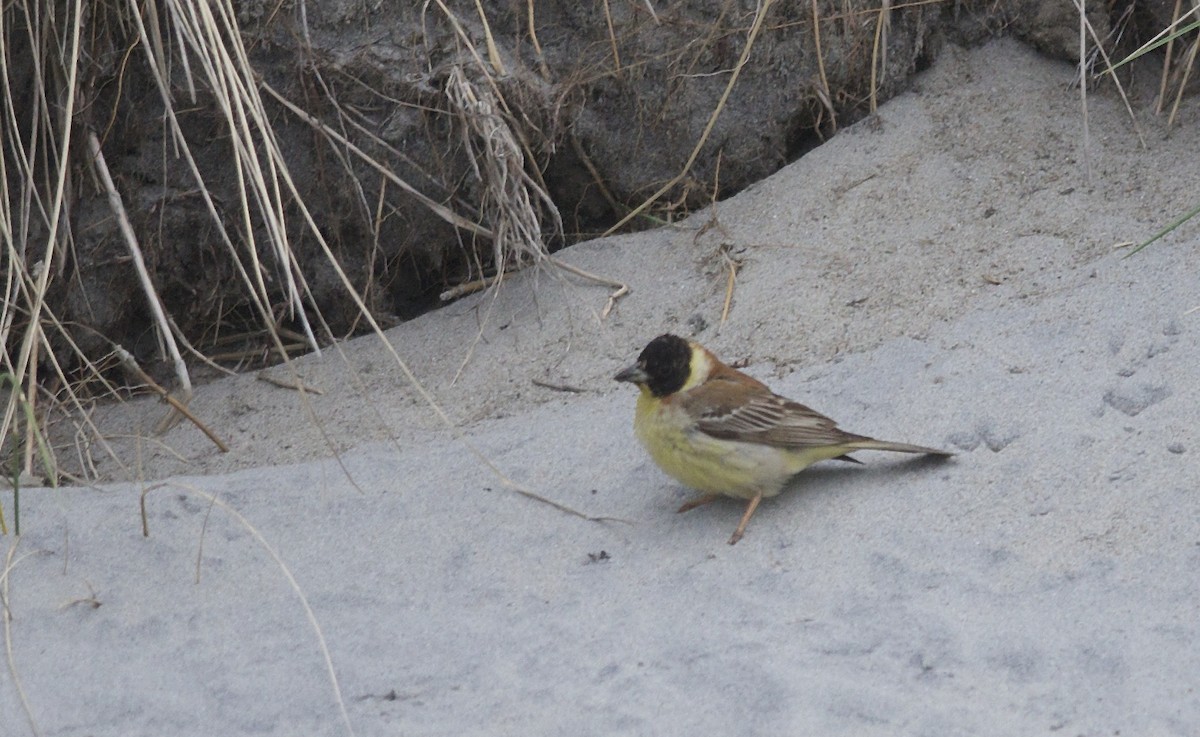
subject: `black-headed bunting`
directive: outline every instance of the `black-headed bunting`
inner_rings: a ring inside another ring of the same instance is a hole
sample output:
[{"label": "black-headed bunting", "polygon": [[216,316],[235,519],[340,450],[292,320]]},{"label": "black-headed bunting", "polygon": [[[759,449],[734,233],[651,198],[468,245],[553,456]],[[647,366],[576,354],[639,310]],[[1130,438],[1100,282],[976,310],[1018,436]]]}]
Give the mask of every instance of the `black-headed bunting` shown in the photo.
[{"label": "black-headed bunting", "polygon": [[777,496],[791,477],[816,462],[829,459],[855,460],[846,454],[860,450],[879,450],[946,456],[953,454],[933,448],[878,440],[840,430],[834,421],[807,407],[772,392],[765,384],[727,365],[700,344],[667,333],[652,340],[639,355],[637,362],[616,374],[615,380],[633,383],[640,389],[634,420],[635,434],[659,467],[702,495],[684,504],[678,511],[685,512],[724,496],[747,500],[747,508],[728,544],[737,544],[762,498]]}]

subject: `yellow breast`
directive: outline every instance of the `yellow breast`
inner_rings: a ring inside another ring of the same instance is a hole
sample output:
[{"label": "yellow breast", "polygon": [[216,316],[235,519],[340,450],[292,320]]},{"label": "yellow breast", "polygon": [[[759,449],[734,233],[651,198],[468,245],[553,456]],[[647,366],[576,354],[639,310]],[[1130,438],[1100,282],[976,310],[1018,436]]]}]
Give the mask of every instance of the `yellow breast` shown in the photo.
[{"label": "yellow breast", "polygon": [[716,439],[697,431],[694,424],[682,410],[644,391],[638,397],[634,426],[636,435],[657,465],[674,478],[698,491],[748,499],[760,491],[768,497],[777,495],[790,477],[809,464],[788,450],[752,443]]}]

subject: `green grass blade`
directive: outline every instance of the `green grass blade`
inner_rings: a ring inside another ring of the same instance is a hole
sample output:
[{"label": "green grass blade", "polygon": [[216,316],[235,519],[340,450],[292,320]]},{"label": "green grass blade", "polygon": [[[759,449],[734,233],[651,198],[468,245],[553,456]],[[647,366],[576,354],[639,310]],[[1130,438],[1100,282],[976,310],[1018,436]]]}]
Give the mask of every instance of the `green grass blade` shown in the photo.
[{"label": "green grass blade", "polygon": [[1182,27],[1174,32],[1143,47],[1138,49],[1106,71],[1115,72],[1115,70],[1147,53],[1156,49],[1200,27],[1200,20],[1196,20]]},{"label": "green grass blade", "polygon": [[1128,258],[1139,252],[1149,245],[1163,237],[1200,213],[1200,205],[1194,208],[1170,223],[1147,240],[1142,243],[1123,258]]}]

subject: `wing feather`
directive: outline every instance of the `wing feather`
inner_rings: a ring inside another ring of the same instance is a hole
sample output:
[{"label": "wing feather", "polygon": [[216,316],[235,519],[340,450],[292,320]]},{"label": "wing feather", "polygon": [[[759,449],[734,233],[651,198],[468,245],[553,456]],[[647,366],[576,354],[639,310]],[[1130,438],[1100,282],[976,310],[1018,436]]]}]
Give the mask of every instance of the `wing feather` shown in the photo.
[{"label": "wing feather", "polygon": [[867,439],[838,429],[835,421],[803,405],[773,393],[763,387],[716,378],[688,392],[679,400],[696,420],[696,430],[715,438],[757,443],[785,448],[806,448],[836,445]]}]

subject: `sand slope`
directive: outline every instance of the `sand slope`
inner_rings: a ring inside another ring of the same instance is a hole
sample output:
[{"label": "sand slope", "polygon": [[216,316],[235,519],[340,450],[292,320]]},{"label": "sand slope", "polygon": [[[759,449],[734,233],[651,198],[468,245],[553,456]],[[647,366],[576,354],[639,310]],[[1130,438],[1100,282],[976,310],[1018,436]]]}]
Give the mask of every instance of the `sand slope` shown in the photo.
[{"label": "sand slope", "polygon": [[[297,395],[245,376],[202,387],[192,407],[227,433],[234,452],[218,456],[194,428],[179,426],[165,437],[184,461],[148,444],[138,464],[100,463],[117,484],[22,494],[24,536],[10,553],[6,595],[12,656],[0,679],[0,717],[14,735],[30,733],[22,693],[42,735],[347,734],[313,622],[319,623],[354,734],[1193,735],[1199,728],[1200,432],[1200,322],[1195,225],[1125,261],[1113,245],[1144,236],[1197,202],[1197,105],[1168,137],[1157,119],[1143,119],[1149,150],[1140,150],[1125,111],[1106,93],[1092,93],[1088,179],[1073,70],[1004,41],[971,51],[949,50],[906,96],[750,191],[700,215],[676,228],[581,245],[563,254],[572,264],[629,282],[633,290],[602,323],[603,288],[528,277],[393,330],[389,337],[476,448],[513,479],[571,507],[631,522],[586,522],[516,495],[436,422],[372,338],[296,365],[326,395],[310,398],[321,428],[342,447],[336,462]],[[863,453],[867,466],[821,465],[761,509],[738,547],[725,545],[742,506],[722,503],[675,516],[686,492],[659,472],[638,449],[630,428],[633,392],[608,378],[657,332],[690,333],[783,392],[832,416],[852,431],[959,450],[948,465]],[[137,402],[97,418],[108,429],[149,427],[159,408]],[[729,322],[717,328],[723,294],[722,247],[742,264]],[[151,537],[141,537],[137,499],[146,487]],[[531,378],[583,388],[575,395],[535,386]]]}]

